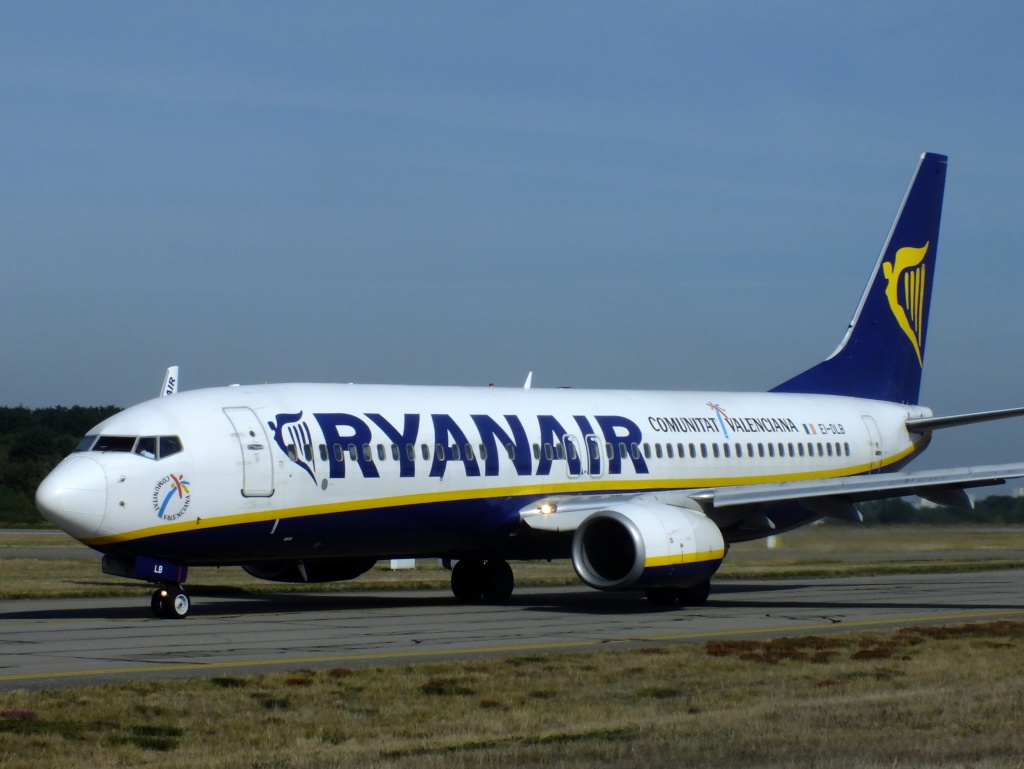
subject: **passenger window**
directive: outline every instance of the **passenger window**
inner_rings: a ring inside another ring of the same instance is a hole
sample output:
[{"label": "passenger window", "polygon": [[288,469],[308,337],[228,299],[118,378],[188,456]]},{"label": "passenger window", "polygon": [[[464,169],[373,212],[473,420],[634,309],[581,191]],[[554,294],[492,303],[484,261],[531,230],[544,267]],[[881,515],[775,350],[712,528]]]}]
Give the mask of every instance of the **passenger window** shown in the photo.
[{"label": "passenger window", "polygon": [[758,454],[759,458],[764,458],[765,456],[765,452],[764,445],[763,443],[759,443],[757,444],[758,450]]},{"label": "passenger window", "polygon": [[723,444],[723,453],[725,458],[730,458],[730,446],[728,443],[724,443],[726,444]]},{"label": "passenger window", "polygon": [[674,458],[673,445],[669,443],[670,444],[666,444],[666,450],[667,458],[671,459]]},{"label": "passenger window", "polygon": [[547,460],[552,460],[554,456],[552,447],[550,443],[544,443],[544,455]]},{"label": "passenger window", "polygon": [[565,445],[566,452],[565,452],[567,456],[570,460],[574,461],[578,459],[575,442],[571,441],[567,441]]},{"label": "passenger window", "polygon": [[413,462],[415,461],[415,448],[413,444],[410,443],[406,445],[406,454],[408,461]]},{"label": "passenger window", "polygon": [[515,445],[512,443],[507,443],[506,446],[506,451],[509,459],[514,461],[515,457]]},{"label": "passenger window", "polygon": [[830,457],[833,455],[832,444],[827,442],[826,447],[827,451],[827,455]]},{"label": "passenger window", "polygon": [[794,457],[795,455],[794,445],[790,442],[788,445],[788,454],[790,457]]},{"label": "passenger window", "polygon": [[539,461],[540,457],[540,447],[538,443],[533,443],[533,449],[534,459]]},{"label": "passenger window", "polygon": [[769,443],[768,445],[767,443],[768,453],[769,457],[774,457],[775,455],[775,450],[774,452],[775,447],[774,444]]},{"label": "passenger window", "polygon": [[700,447],[701,458],[708,458],[708,452],[707,445],[701,442]]},{"label": "passenger window", "polygon": [[646,442],[643,445],[643,449],[644,455],[646,459],[650,459],[652,457],[650,444]]},{"label": "passenger window", "polygon": [[844,444],[844,452],[846,457],[850,457],[850,447],[848,442]]},{"label": "passenger window", "polygon": [[324,443],[319,445],[319,450],[321,461],[327,461],[328,457],[328,452],[327,447]]},{"label": "passenger window", "polygon": [[372,461],[372,450],[369,444],[363,444],[362,449],[362,454],[365,461]]},{"label": "passenger window", "polygon": [[663,457],[663,453],[662,444],[656,442],[655,447],[655,454],[658,459],[660,459]]},{"label": "passenger window", "polygon": [[460,461],[461,459],[460,447],[456,444],[452,444],[451,449],[451,454],[453,461]]},{"label": "passenger window", "polygon": [[620,459],[627,459],[627,448],[625,442],[619,442],[619,449]]},{"label": "passenger window", "polygon": [[421,444],[421,455],[424,460],[429,460],[430,458],[429,448],[427,444],[423,443],[425,444]]},{"label": "passenger window", "polygon": [[696,458],[697,454],[695,444],[691,443],[689,445],[689,449],[690,457],[692,458]]},{"label": "passenger window", "polygon": [[312,461],[312,448],[311,444],[304,444],[303,451],[305,458],[307,462]]},{"label": "passenger window", "polygon": [[640,446],[635,442],[631,444],[631,448],[632,456],[634,460],[640,459]]},{"label": "passenger window", "polygon": [[736,457],[738,458],[742,458],[743,454],[742,444],[738,443],[737,445],[736,443]]},{"label": "passenger window", "polygon": [[340,463],[344,461],[344,450],[342,444],[334,444],[333,447],[335,460]]},{"label": "passenger window", "polygon": [[555,451],[556,457],[560,460],[565,460],[565,451],[563,443],[555,443]]},{"label": "passenger window", "polygon": [[355,444],[349,444],[348,449],[349,456],[352,461],[357,461],[357,448]]},{"label": "passenger window", "polygon": [[290,461],[296,461],[298,458],[298,456],[295,444],[287,444],[287,455]]},{"label": "passenger window", "polygon": [[384,445],[379,443],[377,446],[377,451],[378,458],[381,462],[386,459],[386,451]]},{"label": "passenger window", "polygon": [[798,446],[797,447],[799,456],[802,457],[805,455],[804,446],[803,442],[796,445]]},{"label": "passenger window", "polygon": [[400,450],[398,445],[393,443],[391,445],[391,449],[392,459],[397,462],[400,458]]},{"label": "passenger window", "polygon": [[465,456],[467,460],[474,460],[474,457],[472,445],[467,443],[465,446]]},{"label": "passenger window", "polygon": [[443,444],[437,443],[435,447],[435,458],[440,461],[446,460],[445,450]]},{"label": "passenger window", "polygon": [[479,444],[479,456],[482,461],[486,461],[488,456],[487,448],[486,444]]}]

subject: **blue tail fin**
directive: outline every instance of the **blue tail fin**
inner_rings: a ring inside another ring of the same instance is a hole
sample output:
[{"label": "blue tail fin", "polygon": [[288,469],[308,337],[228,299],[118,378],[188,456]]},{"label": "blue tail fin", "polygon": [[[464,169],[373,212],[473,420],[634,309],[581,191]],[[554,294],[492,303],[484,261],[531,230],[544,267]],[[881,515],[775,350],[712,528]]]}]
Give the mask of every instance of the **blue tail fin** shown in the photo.
[{"label": "blue tail fin", "polygon": [[774,388],[772,392],[833,394],[913,404],[918,402],[936,257],[947,161],[946,156],[925,152],[920,161],[864,294],[840,346],[828,359]]}]

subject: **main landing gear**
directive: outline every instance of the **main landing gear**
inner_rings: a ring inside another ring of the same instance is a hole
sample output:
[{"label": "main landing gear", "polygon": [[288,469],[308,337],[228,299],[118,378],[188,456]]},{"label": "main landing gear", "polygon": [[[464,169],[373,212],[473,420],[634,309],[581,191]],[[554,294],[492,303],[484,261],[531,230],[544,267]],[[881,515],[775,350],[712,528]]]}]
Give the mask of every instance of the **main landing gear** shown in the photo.
[{"label": "main landing gear", "polygon": [[182,619],[186,617],[191,606],[189,597],[180,585],[166,585],[156,590],[153,594],[151,601],[151,607],[155,617],[163,619]]},{"label": "main landing gear", "polygon": [[484,561],[480,559],[461,559],[452,568],[451,587],[455,597],[460,603],[473,603],[482,597],[489,602],[502,602],[510,597],[514,588],[514,576],[511,568],[506,561],[498,559]]},{"label": "main landing gear", "polygon": [[651,588],[646,591],[646,597],[652,605],[664,607],[685,606],[699,606],[705,604],[709,596],[710,590],[710,579],[705,579],[691,586],[683,588]]}]

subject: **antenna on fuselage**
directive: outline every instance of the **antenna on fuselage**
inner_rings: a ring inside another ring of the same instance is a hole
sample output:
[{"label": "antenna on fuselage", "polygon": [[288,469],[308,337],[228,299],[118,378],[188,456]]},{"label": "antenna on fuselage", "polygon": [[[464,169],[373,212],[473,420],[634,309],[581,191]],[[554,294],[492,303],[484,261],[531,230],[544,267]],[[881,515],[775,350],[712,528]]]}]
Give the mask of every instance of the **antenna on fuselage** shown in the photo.
[{"label": "antenna on fuselage", "polygon": [[178,366],[171,366],[166,371],[160,396],[167,396],[176,393],[178,389]]},{"label": "antenna on fuselage", "polygon": [[523,388],[527,390],[531,389],[532,379],[533,373],[531,370],[528,375],[524,384]]}]

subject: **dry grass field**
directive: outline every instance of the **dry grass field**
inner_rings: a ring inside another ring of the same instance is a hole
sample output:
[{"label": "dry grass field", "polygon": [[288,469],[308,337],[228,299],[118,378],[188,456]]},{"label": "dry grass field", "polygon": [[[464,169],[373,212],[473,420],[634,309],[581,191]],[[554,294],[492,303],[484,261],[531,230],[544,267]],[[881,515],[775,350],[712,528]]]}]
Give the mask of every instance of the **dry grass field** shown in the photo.
[{"label": "dry grass field", "polygon": [[[474,661],[144,682],[0,693],[0,767],[234,767],[250,769],[334,767],[626,767],[645,766],[834,767],[1024,767],[1024,621],[769,640],[726,640],[643,649],[509,657]],[[1024,566],[1024,530],[988,528],[870,528],[818,525],[779,537],[771,550],[762,541],[734,546],[719,577],[780,577]],[[0,590],[5,597],[117,594],[148,591],[147,585],[102,576],[98,560],[62,534],[0,533]],[[310,588],[333,590],[447,586],[448,573],[429,562],[410,572],[377,568],[357,581]],[[237,569],[194,569],[188,583],[197,591],[279,591],[290,586],[255,581]],[[565,584],[577,581],[569,564],[514,564],[519,584]]]},{"label": "dry grass field", "polygon": [[1024,753],[1024,622],[998,623],[758,641],[725,641],[621,651],[512,657],[465,662],[167,681],[0,694],[0,765],[7,767],[217,767],[301,769],[317,767],[626,767],[651,766],[820,767],[1018,767]]}]

